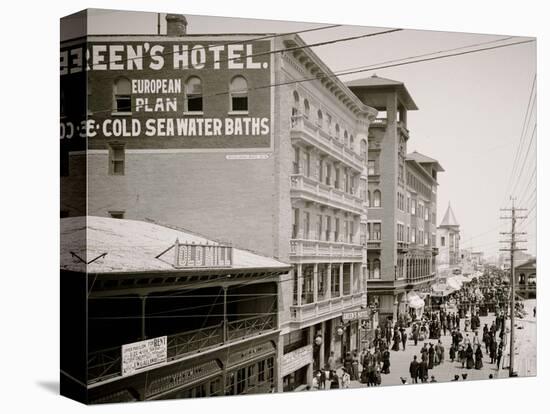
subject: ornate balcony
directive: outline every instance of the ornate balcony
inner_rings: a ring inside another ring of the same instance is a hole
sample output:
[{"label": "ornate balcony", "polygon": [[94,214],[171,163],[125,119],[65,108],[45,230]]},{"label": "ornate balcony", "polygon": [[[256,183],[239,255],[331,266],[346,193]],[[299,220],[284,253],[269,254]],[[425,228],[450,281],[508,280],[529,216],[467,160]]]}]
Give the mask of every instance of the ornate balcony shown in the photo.
[{"label": "ornate balcony", "polygon": [[335,297],[312,303],[306,304],[299,306],[291,306],[290,310],[291,314],[291,319],[296,322],[302,322],[327,315],[339,313],[348,309],[362,305],[364,301],[364,292],[357,292],[344,296]]},{"label": "ornate balcony", "polygon": [[377,250],[381,250],[381,240],[368,240],[367,243],[367,251]]},{"label": "ornate balcony", "polygon": [[365,213],[363,206],[363,200],[357,196],[319,182],[302,174],[291,174],[291,196],[326,205],[332,208],[340,209],[358,215]]},{"label": "ornate balcony", "polygon": [[331,241],[327,241],[303,239],[292,239],[290,242],[290,257],[294,259],[304,257],[326,258],[327,259],[332,258],[352,260],[360,262],[363,258],[363,246],[359,244]]},{"label": "ornate balcony", "polygon": [[398,241],[397,244],[397,250],[403,252],[407,252],[409,249],[409,243],[400,241]]},{"label": "ornate balcony", "polygon": [[306,145],[312,146],[320,149],[329,155],[347,166],[352,168],[359,173],[363,172],[364,165],[364,161],[360,155],[356,153],[334,137],[333,137],[321,127],[307,119],[304,115],[292,116],[291,125],[291,140],[301,141]]}]

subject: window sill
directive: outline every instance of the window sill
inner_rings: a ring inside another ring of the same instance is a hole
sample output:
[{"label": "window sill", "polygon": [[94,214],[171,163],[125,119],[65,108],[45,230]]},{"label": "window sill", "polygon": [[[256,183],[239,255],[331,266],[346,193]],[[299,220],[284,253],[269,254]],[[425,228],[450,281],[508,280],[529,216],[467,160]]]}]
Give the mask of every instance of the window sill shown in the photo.
[{"label": "window sill", "polygon": [[189,116],[196,115],[204,115],[204,112],[202,111],[185,111],[181,114]]},{"label": "window sill", "polygon": [[228,115],[248,115],[249,113],[249,111],[230,111],[229,110]]},{"label": "window sill", "polygon": [[123,117],[128,116],[132,116],[132,112],[124,112],[112,111],[111,114],[111,116],[119,116]]}]

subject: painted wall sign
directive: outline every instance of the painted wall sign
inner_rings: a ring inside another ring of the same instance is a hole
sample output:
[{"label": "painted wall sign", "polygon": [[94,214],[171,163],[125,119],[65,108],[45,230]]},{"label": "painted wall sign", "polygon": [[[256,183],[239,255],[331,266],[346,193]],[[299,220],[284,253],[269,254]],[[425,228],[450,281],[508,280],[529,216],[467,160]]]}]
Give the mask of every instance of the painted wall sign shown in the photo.
[{"label": "painted wall sign", "polygon": [[91,39],[84,45],[69,46],[60,50],[61,89],[66,108],[71,107],[69,91],[77,76],[87,79],[88,91],[87,109],[79,117],[63,117],[60,127],[62,140],[76,140],[87,137],[89,149],[105,149],[110,139],[122,141],[128,149],[229,150],[270,150],[272,146],[272,120],[273,92],[271,87],[273,59],[271,40],[242,41],[229,44],[215,41],[181,40],[168,40],[155,42],[122,40],[116,38]]}]

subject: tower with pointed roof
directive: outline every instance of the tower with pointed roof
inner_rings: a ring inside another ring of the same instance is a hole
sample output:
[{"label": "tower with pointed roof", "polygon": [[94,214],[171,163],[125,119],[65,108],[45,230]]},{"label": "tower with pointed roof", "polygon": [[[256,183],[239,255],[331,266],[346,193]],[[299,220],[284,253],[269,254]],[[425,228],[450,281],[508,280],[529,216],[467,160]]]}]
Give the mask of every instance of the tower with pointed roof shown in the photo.
[{"label": "tower with pointed roof", "polygon": [[443,274],[447,272],[447,270],[459,266],[460,256],[460,226],[449,202],[446,212],[440,224],[437,229],[437,244],[439,251],[437,263],[439,272]]}]

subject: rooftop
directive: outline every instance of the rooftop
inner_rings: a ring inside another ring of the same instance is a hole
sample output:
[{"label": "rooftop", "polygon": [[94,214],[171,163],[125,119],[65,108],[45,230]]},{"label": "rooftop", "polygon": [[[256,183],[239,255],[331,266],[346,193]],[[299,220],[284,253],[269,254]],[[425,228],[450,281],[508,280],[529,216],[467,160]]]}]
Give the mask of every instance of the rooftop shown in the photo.
[{"label": "rooftop", "polygon": [[[92,216],[69,217],[61,220],[61,269],[83,272],[94,273],[180,271],[173,266],[174,253],[170,251],[158,258],[156,257],[175,243],[176,239],[181,243],[219,245],[220,243],[197,235],[147,222],[123,219],[117,219]],[[256,269],[260,268],[271,269],[291,268],[288,264],[245,250],[233,248],[233,269]],[[85,264],[79,257],[90,264]],[[90,263],[94,258],[98,259]]]},{"label": "rooftop", "polygon": [[440,227],[458,227],[460,226],[456,218],[449,202],[449,204],[446,212],[441,223],[440,222]]},{"label": "rooftop", "polygon": [[380,77],[375,74],[369,77],[354,80],[346,82],[345,85],[352,90],[369,89],[395,89],[398,93],[403,103],[408,110],[417,110],[418,108],[408,91],[403,82]]},{"label": "rooftop", "polygon": [[406,155],[408,160],[413,160],[419,163],[420,164],[435,164],[434,167],[438,172],[443,172],[445,171],[438,161],[416,151],[413,152]]}]

